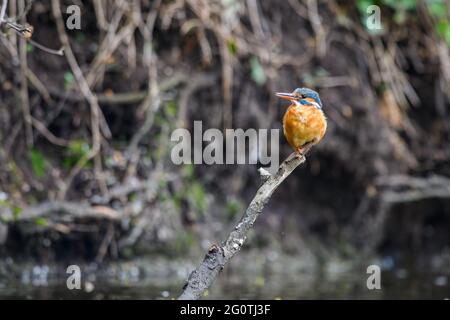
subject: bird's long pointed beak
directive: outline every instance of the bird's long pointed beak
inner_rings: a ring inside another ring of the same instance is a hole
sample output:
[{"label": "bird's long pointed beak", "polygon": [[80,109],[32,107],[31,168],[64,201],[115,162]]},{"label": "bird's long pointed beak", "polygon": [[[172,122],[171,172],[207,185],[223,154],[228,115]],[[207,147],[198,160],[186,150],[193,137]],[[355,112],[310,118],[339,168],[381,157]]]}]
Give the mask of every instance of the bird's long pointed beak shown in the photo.
[{"label": "bird's long pointed beak", "polygon": [[275,93],[276,96],[283,99],[290,100],[295,100],[298,98],[291,93]]}]

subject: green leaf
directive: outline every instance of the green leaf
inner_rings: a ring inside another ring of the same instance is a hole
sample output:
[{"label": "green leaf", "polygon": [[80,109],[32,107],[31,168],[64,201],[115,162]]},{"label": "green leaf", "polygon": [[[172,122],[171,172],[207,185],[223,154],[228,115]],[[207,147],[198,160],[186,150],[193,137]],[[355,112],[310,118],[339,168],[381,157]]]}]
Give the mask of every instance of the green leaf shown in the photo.
[{"label": "green leaf", "polygon": [[401,25],[405,23],[407,18],[406,11],[404,10],[398,10],[394,15],[394,22],[399,25]]},{"label": "green leaf", "polygon": [[22,208],[15,206],[12,209],[12,210],[14,218],[15,219],[19,218],[23,210]]},{"label": "green leaf", "polygon": [[267,79],[263,68],[258,58],[254,56],[250,59],[251,77],[258,85],[264,85]]},{"label": "green leaf", "polygon": [[232,219],[243,209],[241,203],[235,200],[233,200],[228,203],[227,204],[226,208],[229,219]]},{"label": "green leaf", "polygon": [[48,222],[47,219],[40,217],[41,218],[37,218],[35,221],[35,224],[38,226],[48,226]]},{"label": "green leaf", "polygon": [[231,39],[227,41],[227,46],[228,50],[233,56],[237,54],[237,50],[238,50],[237,44],[234,39]]},{"label": "green leaf", "polygon": [[407,10],[412,10],[416,9],[417,5],[417,0],[400,0],[402,1],[398,1],[401,7]]},{"label": "green leaf", "polygon": [[[90,150],[90,146],[86,141],[82,140],[73,140],[69,143],[67,154],[66,152],[67,157],[63,159],[63,164],[65,168],[71,168],[83,157],[87,155],[87,154]],[[86,165],[87,166],[91,165],[89,161]]]},{"label": "green leaf", "polygon": [[449,45],[450,45],[450,24],[448,21],[442,20],[441,21],[440,20],[436,26],[436,27],[438,34],[444,38]]},{"label": "green leaf", "polygon": [[265,283],[265,278],[262,276],[258,276],[256,277],[254,282],[256,286],[260,287],[264,287]]},{"label": "green leaf", "polygon": [[89,152],[90,148],[89,144],[83,140],[74,140],[70,142],[69,147],[69,151],[72,155],[81,157],[85,155]]},{"label": "green leaf", "polygon": [[445,34],[445,38],[447,42],[447,43],[450,47],[450,25],[447,25],[446,33]]},{"label": "green leaf", "polygon": [[395,10],[402,10],[400,9],[410,10],[415,9],[417,6],[417,1],[415,0],[382,0],[382,3],[394,9]]},{"label": "green leaf", "polygon": [[70,73],[69,71],[64,74],[64,86],[66,90],[70,89],[73,85],[75,81],[75,78],[71,71]]},{"label": "green leaf", "polygon": [[34,175],[39,178],[43,177],[45,174],[45,160],[43,155],[40,151],[36,149],[32,149],[30,152],[30,158]]},{"label": "green leaf", "polygon": [[198,183],[196,182],[192,184],[188,190],[188,196],[194,208],[200,211],[204,211],[206,208],[206,194],[203,187]]},{"label": "green leaf", "polygon": [[166,104],[166,110],[167,114],[171,117],[175,117],[176,116],[178,107],[175,101],[168,101]]},{"label": "green leaf", "polygon": [[435,1],[431,1],[427,2],[427,6],[430,13],[432,15],[438,18],[445,18],[446,14],[446,6],[443,0],[435,0]]},{"label": "green leaf", "polygon": [[182,173],[185,178],[189,178],[193,177],[194,172],[194,168],[192,164],[185,164],[182,168]]},{"label": "green leaf", "polygon": [[155,114],[154,123],[159,126],[163,126],[163,125],[167,124],[168,121],[167,120],[164,116],[158,113],[156,116]]},{"label": "green leaf", "polygon": [[368,0],[358,0],[356,3],[357,7],[360,12],[360,14],[365,16],[367,13],[367,9],[369,6],[374,4],[374,1]]},{"label": "green leaf", "polygon": [[443,36],[449,46],[450,44],[450,26],[448,23],[447,26],[445,33],[444,32]]}]

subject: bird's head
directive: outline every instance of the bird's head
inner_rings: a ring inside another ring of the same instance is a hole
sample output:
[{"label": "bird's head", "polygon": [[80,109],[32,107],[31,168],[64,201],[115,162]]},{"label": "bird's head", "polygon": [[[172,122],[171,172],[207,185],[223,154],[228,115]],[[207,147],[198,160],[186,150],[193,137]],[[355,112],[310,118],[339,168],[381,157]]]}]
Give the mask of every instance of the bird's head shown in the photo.
[{"label": "bird's head", "polygon": [[276,93],[276,97],[277,96],[283,99],[290,100],[298,104],[305,105],[313,105],[319,109],[323,108],[322,107],[322,104],[318,93],[315,91],[308,88],[297,88],[291,93]]}]

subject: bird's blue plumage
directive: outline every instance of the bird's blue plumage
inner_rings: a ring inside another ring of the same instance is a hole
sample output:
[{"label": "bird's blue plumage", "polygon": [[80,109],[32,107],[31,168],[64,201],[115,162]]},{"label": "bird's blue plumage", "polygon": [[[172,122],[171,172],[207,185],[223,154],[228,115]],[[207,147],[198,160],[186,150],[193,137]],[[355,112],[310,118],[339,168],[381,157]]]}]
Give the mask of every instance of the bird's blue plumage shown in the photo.
[{"label": "bird's blue plumage", "polygon": [[[313,99],[322,109],[322,103],[320,99],[319,94],[315,91],[308,88],[297,88],[296,90],[295,88],[294,94],[296,94],[304,98],[309,98]],[[311,104],[306,101],[301,99],[298,102],[305,105],[309,105]]]}]

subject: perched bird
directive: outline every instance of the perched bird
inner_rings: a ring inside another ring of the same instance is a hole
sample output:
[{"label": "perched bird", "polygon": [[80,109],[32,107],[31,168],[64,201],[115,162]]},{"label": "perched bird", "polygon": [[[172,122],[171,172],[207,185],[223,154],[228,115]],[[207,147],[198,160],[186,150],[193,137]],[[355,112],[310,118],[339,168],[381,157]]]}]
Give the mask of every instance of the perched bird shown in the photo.
[{"label": "perched bird", "polygon": [[277,96],[283,99],[289,100],[292,102],[285,114],[283,120],[283,126],[284,134],[288,142],[295,150],[301,154],[304,154],[311,146],[316,144],[322,140],[327,128],[327,121],[322,109],[322,103],[317,92],[307,88],[297,88],[291,93],[276,93]]}]

